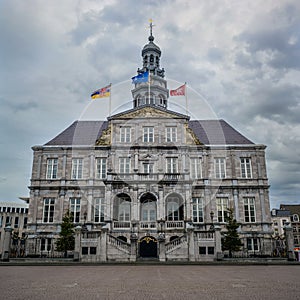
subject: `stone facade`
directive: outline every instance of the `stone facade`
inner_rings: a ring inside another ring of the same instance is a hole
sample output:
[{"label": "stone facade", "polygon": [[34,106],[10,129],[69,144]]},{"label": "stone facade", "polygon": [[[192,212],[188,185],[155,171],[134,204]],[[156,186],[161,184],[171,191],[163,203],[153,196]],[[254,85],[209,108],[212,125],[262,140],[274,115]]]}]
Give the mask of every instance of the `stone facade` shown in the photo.
[{"label": "stone facade", "polygon": [[12,233],[9,244],[7,249],[12,257],[21,257],[26,255],[25,251],[26,233],[28,217],[28,200],[20,200],[17,202],[0,201],[0,258],[4,251],[4,249],[6,228],[10,228]]},{"label": "stone facade", "polygon": [[111,116],[105,121],[77,121],[55,138],[44,145],[33,147],[33,164],[30,191],[28,253],[48,253],[55,255],[55,240],[58,236],[63,216],[69,209],[73,214],[76,232],[75,258],[84,261],[133,261],[144,258],[156,258],[160,260],[207,261],[222,257],[221,234],[225,229],[226,214],[229,207],[234,209],[236,220],[241,223],[239,234],[244,244],[243,252],[271,255],[271,225],[269,201],[269,190],[265,159],[265,146],[255,144],[243,136],[223,120],[190,120],[190,116],[167,110],[168,91],[163,69],[160,68],[160,49],[153,43],[154,37],[150,35],[149,42],[142,50],[143,68],[138,70],[138,74],[148,71],[152,79],[150,89],[147,82],[136,83],[133,91],[133,109]]}]

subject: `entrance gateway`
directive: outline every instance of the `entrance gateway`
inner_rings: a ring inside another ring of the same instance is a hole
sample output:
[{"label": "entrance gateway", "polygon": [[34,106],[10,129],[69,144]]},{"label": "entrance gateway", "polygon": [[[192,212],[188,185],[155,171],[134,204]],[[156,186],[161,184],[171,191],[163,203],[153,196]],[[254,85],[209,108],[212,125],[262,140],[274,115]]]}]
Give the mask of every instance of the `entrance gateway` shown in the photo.
[{"label": "entrance gateway", "polygon": [[158,246],[157,239],[151,236],[145,236],[141,238],[138,243],[139,243],[139,256],[142,258],[157,258],[158,256]]}]

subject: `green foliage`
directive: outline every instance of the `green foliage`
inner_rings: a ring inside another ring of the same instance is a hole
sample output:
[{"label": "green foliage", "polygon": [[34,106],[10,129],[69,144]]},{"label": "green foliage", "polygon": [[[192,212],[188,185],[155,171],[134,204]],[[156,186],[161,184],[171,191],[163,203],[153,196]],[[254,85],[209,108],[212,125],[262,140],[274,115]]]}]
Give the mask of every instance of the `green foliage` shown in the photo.
[{"label": "green foliage", "polygon": [[233,209],[228,209],[228,213],[226,219],[227,224],[226,225],[227,232],[225,234],[224,232],[224,237],[222,245],[223,250],[228,250],[229,252],[229,257],[232,257],[232,252],[239,251],[240,251],[243,245],[239,237],[237,230],[240,225],[234,218],[233,213]]},{"label": "green foliage", "polygon": [[59,235],[60,236],[56,243],[56,251],[64,252],[66,256],[68,250],[74,250],[75,244],[74,229],[73,218],[72,214],[68,211],[63,218],[63,221],[61,225],[61,231]]}]

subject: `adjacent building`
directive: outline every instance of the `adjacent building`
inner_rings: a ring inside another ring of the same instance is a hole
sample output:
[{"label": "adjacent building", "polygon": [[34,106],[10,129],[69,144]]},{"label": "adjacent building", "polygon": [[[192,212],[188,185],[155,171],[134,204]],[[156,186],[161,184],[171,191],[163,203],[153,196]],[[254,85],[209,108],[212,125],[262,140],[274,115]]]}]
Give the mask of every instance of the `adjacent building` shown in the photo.
[{"label": "adjacent building", "polygon": [[142,66],[138,71],[138,75],[150,73],[151,83],[136,80],[132,93],[132,109],[115,114],[102,121],[76,121],[46,144],[33,147],[33,161],[30,191],[27,249],[28,254],[55,254],[55,241],[58,237],[63,216],[67,211],[71,212],[76,229],[76,242],[75,257],[84,261],[131,261],[154,258],[164,261],[168,260],[199,261],[212,260],[222,257],[222,233],[225,229],[226,217],[228,208],[234,208],[235,217],[241,224],[239,233],[244,245],[242,250],[244,254],[270,255],[272,251],[271,237],[272,233],[269,200],[269,185],[266,170],[265,150],[266,146],[252,142],[223,120],[192,120],[188,115],[169,110],[168,105],[169,92],[164,69],[160,67],[161,50],[155,43],[151,32],[148,43],[142,48]]},{"label": "adjacent building", "polygon": [[6,201],[0,201],[0,256],[2,255],[4,242],[5,232],[5,227],[12,227],[11,252],[11,256],[17,257],[26,255],[25,250],[26,233],[28,217],[28,209],[29,205],[28,203],[28,199],[24,200],[20,199],[20,200],[14,202]]}]

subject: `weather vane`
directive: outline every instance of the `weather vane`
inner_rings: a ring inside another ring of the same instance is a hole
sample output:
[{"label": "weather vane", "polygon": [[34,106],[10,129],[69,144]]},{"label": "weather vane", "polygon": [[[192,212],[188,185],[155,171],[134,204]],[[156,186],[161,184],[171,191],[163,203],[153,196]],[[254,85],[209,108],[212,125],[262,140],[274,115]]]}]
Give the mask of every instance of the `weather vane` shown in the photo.
[{"label": "weather vane", "polygon": [[154,20],[150,19],[149,20],[150,26],[149,24],[150,32],[150,36],[152,36],[152,32],[153,28],[155,25],[154,26],[153,21]]}]

